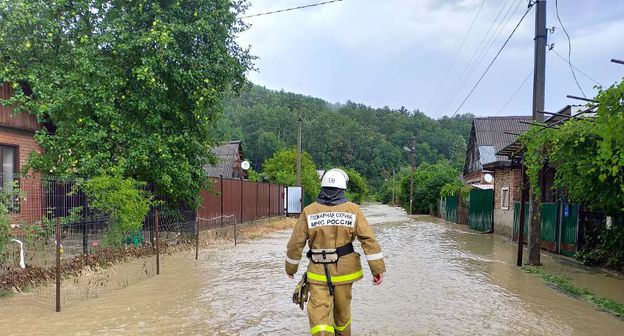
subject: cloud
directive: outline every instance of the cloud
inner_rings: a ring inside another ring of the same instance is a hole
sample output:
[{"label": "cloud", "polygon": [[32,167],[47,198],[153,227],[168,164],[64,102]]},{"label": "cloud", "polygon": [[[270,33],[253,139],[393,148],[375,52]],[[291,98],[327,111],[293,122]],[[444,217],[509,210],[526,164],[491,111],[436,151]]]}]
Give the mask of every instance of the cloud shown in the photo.
[{"label": "cloud", "polygon": [[[249,76],[253,82],[275,89],[281,89],[321,97],[331,102],[351,100],[379,107],[386,105],[393,107],[406,106],[409,110],[428,106],[481,4],[481,0],[442,1],[430,0],[346,0],[342,2],[302,10],[247,19],[252,28],[237,39],[244,46],[251,45],[253,53],[260,57],[257,64],[260,71]],[[560,1],[560,13],[573,39],[573,61],[577,66],[606,84],[619,79],[624,71],[608,63],[609,58],[624,54],[624,45],[619,43],[624,26],[624,2],[613,0],[611,7],[603,1],[589,0],[577,3]],[[521,27],[471,98],[460,111],[484,115],[496,115],[533,67],[533,13],[529,13]],[[446,113],[453,112],[483,71],[526,8],[526,0],[510,1],[514,6],[501,9],[503,2],[486,1],[457,61],[432,108],[424,112],[438,116],[440,112],[438,107],[468,63],[477,47],[500,12],[499,23],[506,13],[515,13],[508,21],[473,75],[459,84],[463,87],[450,103]],[[547,105],[562,105],[566,99],[559,99],[563,91],[576,92],[565,63],[548,56]],[[254,0],[248,14],[307,4],[312,0]],[[530,80],[509,105],[505,114],[530,114]],[[551,38],[560,54],[567,55],[567,40],[559,28]],[[549,1],[548,26],[559,25],[554,14],[554,1]],[[590,92],[592,84],[584,81],[582,85]]]}]

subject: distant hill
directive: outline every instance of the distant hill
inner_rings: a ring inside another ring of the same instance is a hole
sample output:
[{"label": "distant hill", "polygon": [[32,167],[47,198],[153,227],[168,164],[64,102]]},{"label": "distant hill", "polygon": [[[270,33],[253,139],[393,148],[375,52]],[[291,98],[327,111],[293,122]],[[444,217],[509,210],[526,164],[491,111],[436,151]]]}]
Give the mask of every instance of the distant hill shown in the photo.
[{"label": "distant hill", "polygon": [[311,154],[316,165],[320,169],[336,166],[352,167],[366,177],[372,186],[379,186],[383,181],[383,175],[409,165],[409,158],[403,150],[411,136],[415,136],[417,143],[416,151],[417,163],[446,161],[458,169],[463,166],[466,144],[474,115],[466,114],[434,120],[418,110],[410,111],[405,109],[373,108],[352,102],[332,104],[318,98],[288,92],[271,90],[253,85],[238,98],[231,98],[226,103],[224,115],[217,123],[215,131],[222,140],[242,139],[246,158],[250,159],[255,170],[261,170],[262,162],[280,148],[296,146],[296,112],[302,110],[304,115],[302,148]]}]

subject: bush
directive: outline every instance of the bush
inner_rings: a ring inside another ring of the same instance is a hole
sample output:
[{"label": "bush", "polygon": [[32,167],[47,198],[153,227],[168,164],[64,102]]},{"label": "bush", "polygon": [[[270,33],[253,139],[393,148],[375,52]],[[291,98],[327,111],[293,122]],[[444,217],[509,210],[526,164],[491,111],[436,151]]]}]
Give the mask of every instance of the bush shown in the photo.
[{"label": "bush", "polygon": [[363,176],[353,169],[344,169],[348,176],[349,180],[347,187],[346,195],[348,199],[355,203],[359,204],[363,202],[368,194],[368,186],[366,181]]},{"label": "bush", "polygon": [[[425,163],[418,167],[413,174],[414,183],[413,190],[413,213],[429,214],[431,210],[437,214],[439,206],[439,198],[443,187],[448,184],[453,183],[458,179],[458,171],[448,164],[444,163],[428,164]],[[401,191],[399,199],[405,209],[409,209],[410,192],[410,176],[402,177],[401,184]]]},{"label": "bush", "polygon": [[83,186],[85,192],[89,197],[91,206],[108,214],[109,216],[109,227],[105,236],[104,243],[109,246],[121,246],[126,236],[142,228],[145,216],[147,215],[151,202],[149,194],[140,189],[145,185],[130,178],[124,178],[119,175],[105,176],[96,177],[85,182]]},{"label": "bush", "polygon": [[587,265],[592,265],[603,266],[624,272],[624,226],[620,225],[613,225],[611,229],[601,228],[585,232],[586,245],[583,250],[576,253],[575,257]]}]

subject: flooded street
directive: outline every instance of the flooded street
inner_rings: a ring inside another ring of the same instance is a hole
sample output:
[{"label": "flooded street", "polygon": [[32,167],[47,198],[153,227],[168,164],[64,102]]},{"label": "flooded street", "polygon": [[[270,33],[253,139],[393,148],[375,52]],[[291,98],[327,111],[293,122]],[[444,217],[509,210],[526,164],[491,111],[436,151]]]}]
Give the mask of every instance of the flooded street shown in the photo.
[{"label": "flooded street", "polygon": [[[514,264],[515,247],[498,236],[478,234],[431,217],[408,218],[402,210],[381,205],[366,205],[364,209],[377,234],[385,254],[388,272],[382,287],[373,287],[369,271],[365,269],[365,278],[354,286],[352,321],[354,335],[624,335],[624,321],[596,309],[588,303],[564,295],[547,286],[539,279],[518,269]],[[54,313],[52,304],[44,307],[19,296],[0,300],[0,335],[308,335],[307,315],[290,302],[295,281],[287,278],[283,270],[285,248],[290,232],[283,231],[255,240],[247,240],[238,246],[223,246],[202,250],[197,262],[189,252],[163,257],[160,275],[95,299],[69,305],[60,313]],[[624,292],[624,281],[582,271],[570,276],[600,295],[610,295],[619,301]],[[550,257],[545,257],[546,269],[575,269]],[[302,264],[298,276],[306,268]]]}]

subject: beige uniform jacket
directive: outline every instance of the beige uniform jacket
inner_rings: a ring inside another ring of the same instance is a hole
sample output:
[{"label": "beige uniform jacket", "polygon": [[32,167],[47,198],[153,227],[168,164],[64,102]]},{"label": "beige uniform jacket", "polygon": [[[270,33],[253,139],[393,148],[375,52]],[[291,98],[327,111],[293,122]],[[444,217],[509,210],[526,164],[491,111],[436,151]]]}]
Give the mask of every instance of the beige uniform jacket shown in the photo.
[{"label": "beige uniform jacket", "polygon": [[[348,202],[333,206],[323,205],[315,202],[305,208],[297,222],[287,246],[287,253],[285,266],[286,274],[296,274],[302,255],[303,249],[307,242],[309,248],[316,249],[330,249],[337,248],[352,242],[356,238],[360,241],[373,275],[385,273],[385,265],[381,248],[376,239],[372,229],[358,205]],[[359,253],[352,253],[341,257],[336,264],[328,264],[333,284],[342,284],[351,283],[361,279],[363,275]],[[310,262],[308,266],[308,280],[313,283],[323,284],[327,283],[323,265]]]}]

